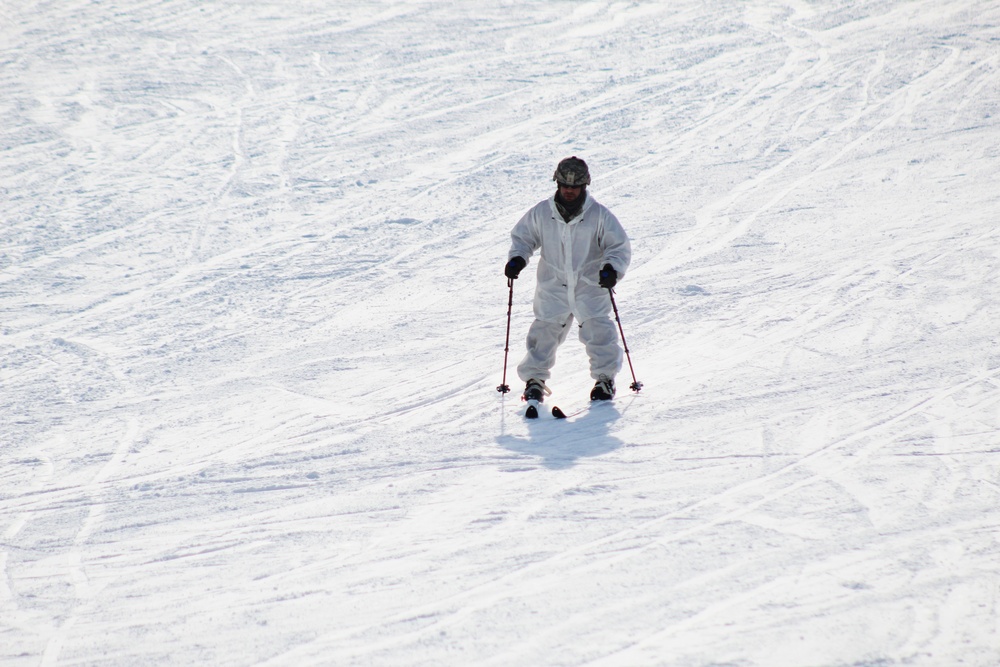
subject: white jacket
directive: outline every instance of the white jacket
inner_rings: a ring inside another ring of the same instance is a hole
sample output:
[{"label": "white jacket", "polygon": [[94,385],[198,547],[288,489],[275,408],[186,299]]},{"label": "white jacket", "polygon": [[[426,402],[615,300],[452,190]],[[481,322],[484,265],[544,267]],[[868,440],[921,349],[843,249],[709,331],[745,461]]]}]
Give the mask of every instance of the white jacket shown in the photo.
[{"label": "white jacket", "polygon": [[606,208],[586,193],[586,199],[579,214],[567,223],[557,210],[554,195],[531,208],[519,221],[511,231],[512,243],[508,259],[518,256],[528,261],[535,251],[540,249],[534,305],[535,319],[563,323],[572,313],[579,322],[606,315],[612,310],[608,289],[598,286],[599,272],[607,262],[617,271],[619,281],[624,276],[631,259],[631,247],[628,237],[618,219]]}]

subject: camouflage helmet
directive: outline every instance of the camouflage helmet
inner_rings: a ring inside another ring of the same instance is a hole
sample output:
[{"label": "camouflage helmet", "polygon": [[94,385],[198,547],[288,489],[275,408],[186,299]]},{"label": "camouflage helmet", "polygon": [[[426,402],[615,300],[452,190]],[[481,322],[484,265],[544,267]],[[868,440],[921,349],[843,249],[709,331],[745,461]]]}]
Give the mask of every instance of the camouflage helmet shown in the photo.
[{"label": "camouflage helmet", "polygon": [[553,178],[558,184],[579,187],[589,185],[591,182],[589,171],[585,161],[575,156],[571,156],[560,161],[554,173]]}]

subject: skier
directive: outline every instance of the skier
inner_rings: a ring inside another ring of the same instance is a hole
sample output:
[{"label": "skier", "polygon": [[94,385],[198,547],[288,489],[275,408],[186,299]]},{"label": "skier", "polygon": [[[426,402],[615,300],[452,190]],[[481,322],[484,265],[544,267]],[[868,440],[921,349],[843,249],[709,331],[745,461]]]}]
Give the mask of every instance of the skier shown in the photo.
[{"label": "skier", "polygon": [[592,401],[609,400],[615,395],[614,379],[622,366],[622,354],[614,324],[609,316],[611,309],[610,289],[624,276],[631,259],[630,241],[618,219],[588,193],[587,186],[592,182],[585,160],[572,156],[560,161],[552,178],[558,184],[556,193],[531,208],[511,230],[512,242],[504,272],[508,279],[516,279],[536,250],[540,250],[533,307],[535,319],[529,329],[526,341],[527,353],[516,369],[526,385],[522,399],[539,403],[551,392],[545,383],[550,377],[557,349],[565,340],[575,319],[579,324],[579,339],[585,346],[589,359],[591,376],[596,381],[590,396]]}]

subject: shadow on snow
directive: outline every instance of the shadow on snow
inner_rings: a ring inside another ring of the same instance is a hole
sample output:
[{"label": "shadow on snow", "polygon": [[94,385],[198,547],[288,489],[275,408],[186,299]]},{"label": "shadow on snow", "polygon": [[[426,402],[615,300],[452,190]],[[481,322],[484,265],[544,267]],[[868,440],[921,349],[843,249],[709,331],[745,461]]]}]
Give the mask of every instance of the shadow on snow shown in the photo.
[{"label": "shadow on snow", "polygon": [[565,420],[556,420],[544,413],[538,420],[526,420],[528,435],[503,433],[496,438],[498,444],[508,450],[527,456],[539,457],[543,466],[550,469],[566,469],[574,466],[580,458],[600,456],[620,448],[625,443],[610,434],[610,427],[622,414],[611,402],[592,405],[579,415]]}]

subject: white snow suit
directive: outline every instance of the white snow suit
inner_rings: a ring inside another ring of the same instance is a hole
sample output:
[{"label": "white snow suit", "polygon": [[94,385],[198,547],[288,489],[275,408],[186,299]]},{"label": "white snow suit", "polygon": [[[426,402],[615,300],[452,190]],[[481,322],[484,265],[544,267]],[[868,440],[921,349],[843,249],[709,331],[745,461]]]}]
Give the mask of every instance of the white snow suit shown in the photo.
[{"label": "white snow suit", "polygon": [[610,319],[611,303],[607,289],[598,286],[599,273],[604,264],[610,264],[622,279],[632,258],[630,242],[619,220],[604,206],[585,193],[585,202],[575,217],[566,223],[557,208],[554,195],[531,208],[513,228],[508,260],[518,256],[528,261],[535,251],[540,250],[533,307],[535,318],[527,337],[527,353],[516,370],[523,381],[533,378],[547,382],[555,362],[556,350],[566,338],[574,318],[580,323],[579,339],[584,343],[590,360],[590,374],[596,380],[603,374],[613,379],[621,369],[623,356],[614,322]]}]

